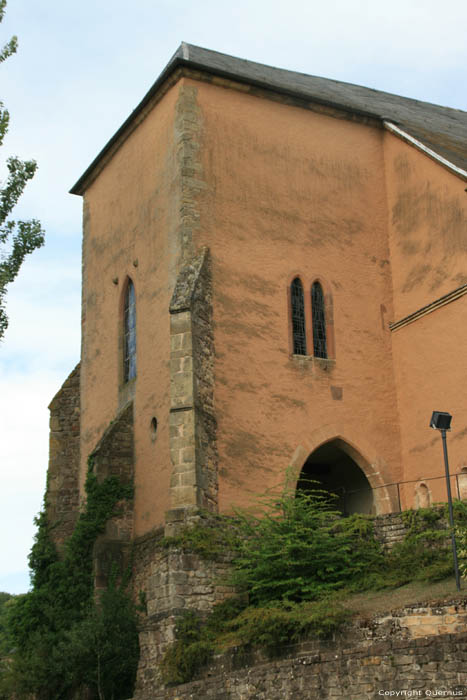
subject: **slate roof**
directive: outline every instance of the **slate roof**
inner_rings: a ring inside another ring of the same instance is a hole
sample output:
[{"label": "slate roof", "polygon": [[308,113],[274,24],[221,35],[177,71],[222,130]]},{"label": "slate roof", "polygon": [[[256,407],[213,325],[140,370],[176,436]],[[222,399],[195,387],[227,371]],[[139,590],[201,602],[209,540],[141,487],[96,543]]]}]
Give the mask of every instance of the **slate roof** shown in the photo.
[{"label": "slate roof", "polygon": [[458,167],[467,170],[467,112],[437,105],[356,85],[269,66],[202,48],[183,42],[179,47],[159,77],[140,103],[110,140],[71,190],[74,194],[83,194],[86,181],[100,161],[132,121],[151,99],[168,76],[179,66],[186,66],[219,76],[250,84],[265,89],[374,118],[391,122]]}]

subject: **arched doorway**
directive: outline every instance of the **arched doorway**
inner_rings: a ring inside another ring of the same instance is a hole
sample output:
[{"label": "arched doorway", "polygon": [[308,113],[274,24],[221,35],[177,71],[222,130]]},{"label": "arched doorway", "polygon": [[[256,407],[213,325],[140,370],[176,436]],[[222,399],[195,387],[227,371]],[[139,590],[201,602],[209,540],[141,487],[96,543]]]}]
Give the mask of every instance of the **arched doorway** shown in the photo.
[{"label": "arched doorway", "polygon": [[346,444],[341,440],[336,439],[322,445],[309,455],[302,468],[297,484],[297,490],[309,490],[313,488],[312,482],[318,482],[314,487],[336,494],[335,508],[345,515],[356,513],[371,514],[375,512],[373,493],[369,482],[363,471],[346,450]]}]

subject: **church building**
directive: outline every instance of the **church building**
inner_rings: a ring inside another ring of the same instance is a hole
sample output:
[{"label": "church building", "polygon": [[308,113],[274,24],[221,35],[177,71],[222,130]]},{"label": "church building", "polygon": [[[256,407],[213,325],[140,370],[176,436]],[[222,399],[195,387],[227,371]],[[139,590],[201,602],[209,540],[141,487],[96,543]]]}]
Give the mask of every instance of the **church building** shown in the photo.
[{"label": "church building", "polygon": [[51,403],[51,448],[48,494],[51,516],[60,520],[57,540],[68,536],[82,500],[89,456],[93,456],[101,474],[120,474],[134,479],[134,504],[115,526],[113,536],[128,541],[165,526],[167,532],[199,507],[222,513],[251,504],[267,490],[279,487],[306,488],[310,478],[337,494],[341,511],[383,514],[446,500],[440,434],[428,427],[433,409],[454,415],[448,440],[453,496],[467,497],[467,184],[467,113],[359,86],[261,65],[183,43],[153,86],[70,191],[83,198],[82,360]]}]

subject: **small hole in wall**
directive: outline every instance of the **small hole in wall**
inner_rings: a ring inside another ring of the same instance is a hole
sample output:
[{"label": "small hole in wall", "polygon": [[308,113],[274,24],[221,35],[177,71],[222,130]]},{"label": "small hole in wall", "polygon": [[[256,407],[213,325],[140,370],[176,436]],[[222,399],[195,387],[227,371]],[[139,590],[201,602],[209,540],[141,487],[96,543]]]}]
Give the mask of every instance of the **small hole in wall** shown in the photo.
[{"label": "small hole in wall", "polygon": [[153,417],[151,420],[150,427],[152,439],[154,440],[156,436],[157,432],[158,423],[157,418]]}]

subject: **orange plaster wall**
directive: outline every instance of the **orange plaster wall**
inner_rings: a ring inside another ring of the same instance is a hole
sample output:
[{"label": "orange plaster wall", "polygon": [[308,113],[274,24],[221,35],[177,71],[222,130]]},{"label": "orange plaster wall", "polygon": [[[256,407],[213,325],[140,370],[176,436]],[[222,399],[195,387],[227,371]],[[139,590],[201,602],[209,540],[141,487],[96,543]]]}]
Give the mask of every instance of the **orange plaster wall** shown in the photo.
[{"label": "orange plaster wall", "polygon": [[[211,85],[199,85],[198,101],[203,117],[203,168],[207,189],[200,199],[200,225],[195,244],[210,246],[213,262],[215,341],[215,407],[218,423],[220,509],[227,510],[234,504],[245,505],[267,488],[284,482],[286,470],[295,453],[307,455],[324,440],[338,435],[354,446],[373,466],[375,484],[401,479],[400,446],[390,338],[387,321],[393,317],[387,227],[386,193],[381,130]],[[288,286],[297,273],[304,283],[308,310],[311,284],[317,278],[324,280],[333,297],[335,338],[335,363],[321,363],[290,357]]]},{"label": "orange plaster wall", "polygon": [[[451,474],[458,472],[467,464],[467,400],[464,388],[467,384],[467,366],[465,360],[465,339],[467,324],[467,295],[393,332],[394,361],[399,391],[404,479],[422,481],[431,477],[443,477],[425,482],[431,491],[433,502],[446,500],[443,453],[440,433],[428,427],[433,410],[449,411],[453,416],[452,430],[448,435],[448,449]],[[404,491],[405,507],[413,507],[416,483],[406,486]],[[455,482],[453,478],[452,493],[456,495]]]},{"label": "orange plaster wall", "polygon": [[[405,317],[467,282],[467,197],[463,181],[429,158],[391,134],[386,133],[384,139],[389,209],[389,226],[394,292],[394,322]],[[391,333],[401,423],[402,457],[405,480],[420,480],[445,475],[440,434],[429,429],[428,424],[433,410],[449,411],[453,416],[453,429],[448,438],[451,472],[457,472],[467,464],[467,399],[463,388],[467,383],[467,369],[464,356],[467,322],[467,298],[463,297]],[[433,501],[446,500],[444,478],[426,482],[432,493]],[[416,483],[404,487],[405,507],[413,507]]]},{"label": "orange plaster wall", "polygon": [[[135,286],[137,323],[137,377],[134,388],[135,450],[135,535],[163,522],[168,503],[171,468],[167,417],[170,409],[169,350],[169,302],[174,282],[169,280],[169,238],[178,224],[177,211],[174,204],[177,171],[174,150],[174,114],[178,91],[176,85],[163,98],[120,148],[86,192],[83,258],[82,422],[81,465],[83,483],[87,459],[123,401],[119,393],[122,382],[121,332],[122,297],[126,276],[131,277]],[[154,415],[158,420],[157,439],[151,440],[150,421]],[[118,286],[112,281],[118,277]]]},{"label": "orange plaster wall", "polygon": [[392,134],[385,131],[384,146],[387,180],[390,247],[393,274],[394,296],[394,322],[402,318],[467,282],[467,198],[465,182],[419,151]]}]

